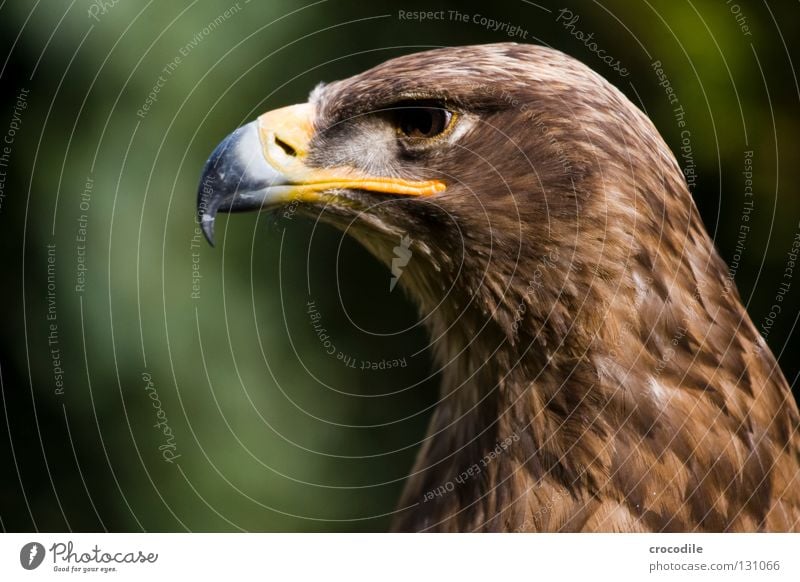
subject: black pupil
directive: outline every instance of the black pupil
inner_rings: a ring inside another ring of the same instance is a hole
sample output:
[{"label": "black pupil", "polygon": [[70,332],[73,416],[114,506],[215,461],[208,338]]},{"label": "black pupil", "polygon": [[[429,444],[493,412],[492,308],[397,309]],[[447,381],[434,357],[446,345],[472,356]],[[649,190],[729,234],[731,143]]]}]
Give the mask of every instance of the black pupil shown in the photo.
[{"label": "black pupil", "polygon": [[445,111],[441,109],[422,107],[417,108],[411,108],[400,111],[400,121],[399,125],[402,132],[406,135],[412,137],[432,137],[443,132],[447,124],[447,115]]}]

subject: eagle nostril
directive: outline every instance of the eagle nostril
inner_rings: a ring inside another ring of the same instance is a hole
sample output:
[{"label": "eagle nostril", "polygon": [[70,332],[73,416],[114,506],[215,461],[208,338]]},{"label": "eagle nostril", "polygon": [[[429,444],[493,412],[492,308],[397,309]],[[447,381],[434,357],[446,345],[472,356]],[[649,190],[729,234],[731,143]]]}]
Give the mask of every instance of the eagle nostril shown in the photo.
[{"label": "eagle nostril", "polygon": [[275,143],[288,155],[293,157],[297,157],[297,152],[293,147],[276,136],[275,139]]}]

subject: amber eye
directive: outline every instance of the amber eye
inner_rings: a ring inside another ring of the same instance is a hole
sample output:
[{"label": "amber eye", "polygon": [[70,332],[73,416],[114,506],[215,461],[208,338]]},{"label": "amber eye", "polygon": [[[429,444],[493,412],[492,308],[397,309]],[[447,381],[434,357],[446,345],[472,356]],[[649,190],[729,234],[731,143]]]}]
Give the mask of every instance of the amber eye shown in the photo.
[{"label": "amber eye", "polygon": [[433,138],[445,132],[451,123],[453,115],[450,111],[439,107],[427,106],[408,106],[399,108],[394,112],[395,120],[395,125],[400,133],[406,137],[419,139],[424,138]]}]

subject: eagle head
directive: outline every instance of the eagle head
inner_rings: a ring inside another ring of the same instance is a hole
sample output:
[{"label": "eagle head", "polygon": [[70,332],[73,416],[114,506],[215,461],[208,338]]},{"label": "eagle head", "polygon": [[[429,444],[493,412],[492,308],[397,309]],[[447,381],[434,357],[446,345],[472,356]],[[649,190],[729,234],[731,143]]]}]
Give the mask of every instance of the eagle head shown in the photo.
[{"label": "eagle head", "polygon": [[[726,270],[702,224],[678,163],[650,120],[617,89],[578,61],[550,48],[504,43],[439,49],[396,58],[353,77],[317,87],[306,103],[268,112],[227,136],[207,160],[198,195],[199,220],[211,242],[218,211],[272,210],[290,204],[347,232],[388,265],[403,262],[399,283],[416,301],[429,328],[442,380],[442,397],[401,504],[397,529],[592,530],[789,529],[799,523],[797,407],[769,349],[746,314]],[[488,456],[493,462],[451,495],[429,500],[427,494]],[[490,453],[504,442],[514,443],[497,456]]]}]

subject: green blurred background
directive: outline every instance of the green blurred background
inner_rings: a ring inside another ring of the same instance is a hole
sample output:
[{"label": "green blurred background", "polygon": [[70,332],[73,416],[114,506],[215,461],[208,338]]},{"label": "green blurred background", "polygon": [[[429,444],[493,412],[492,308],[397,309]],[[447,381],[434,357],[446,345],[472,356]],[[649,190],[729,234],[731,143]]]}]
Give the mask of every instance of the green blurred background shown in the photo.
[{"label": "green blurred background", "polygon": [[[548,44],[578,58],[608,78],[652,117],[674,151],[679,152],[682,135],[651,63],[660,61],[686,112],[697,176],[694,197],[726,261],[738,261],[735,277],[744,301],[794,387],[800,367],[797,325],[800,282],[794,281],[771,327],[768,319],[799,222],[800,98],[797,74],[800,10],[797,2],[649,0],[589,2],[438,2],[272,1],[88,2],[0,2],[1,84],[0,132],[13,141],[0,168],[3,324],[0,328],[3,428],[0,432],[0,526],[3,530],[216,531],[384,531],[436,399],[437,382],[412,303],[389,289],[390,273],[356,244],[332,230],[291,215],[220,217],[215,250],[195,236],[195,190],[203,162],[222,136],[264,111],[304,100],[315,84],[349,76],[392,57],[430,47],[504,41],[508,37],[471,21],[475,13],[521,27],[528,42]],[[624,78],[605,65],[556,19],[562,7],[581,17],[575,28],[588,33],[631,72]],[[745,151],[752,151],[754,199],[749,234],[736,250],[745,202]],[[470,22],[400,20],[397,11],[456,9],[470,16]],[[327,353],[307,314],[307,301],[315,301],[320,323],[341,359]],[[359,362],[401,359],[406,365],[392,370],[361,371]],[[143,111],[149,93],[159,84],[156,100]]]}]

